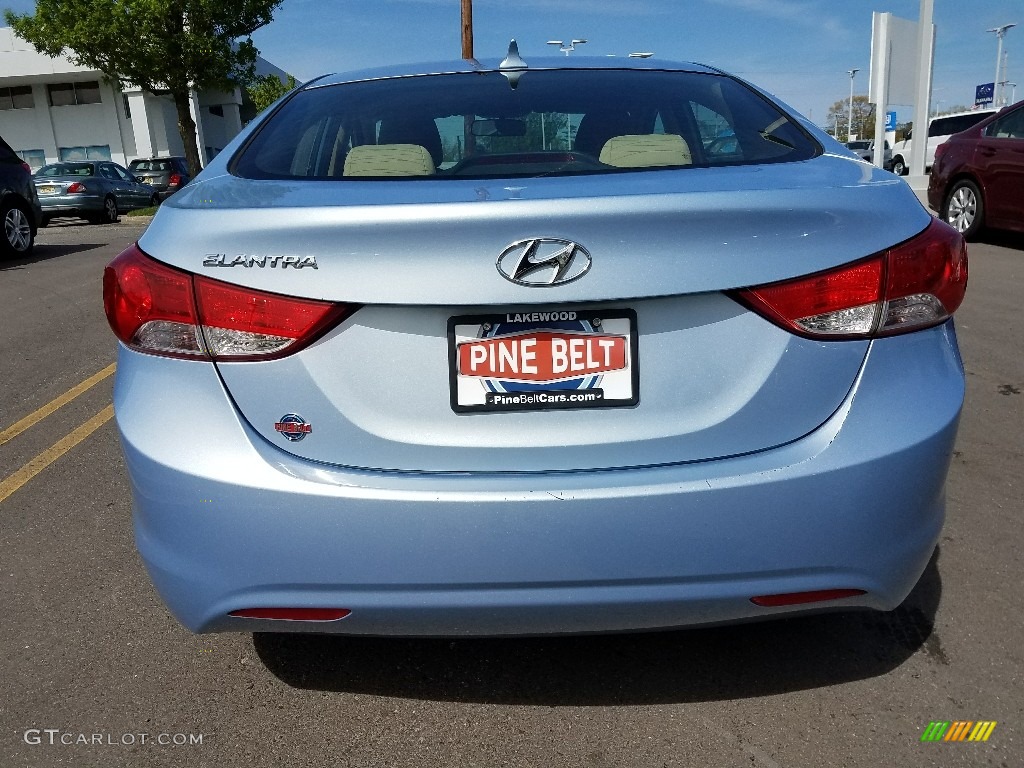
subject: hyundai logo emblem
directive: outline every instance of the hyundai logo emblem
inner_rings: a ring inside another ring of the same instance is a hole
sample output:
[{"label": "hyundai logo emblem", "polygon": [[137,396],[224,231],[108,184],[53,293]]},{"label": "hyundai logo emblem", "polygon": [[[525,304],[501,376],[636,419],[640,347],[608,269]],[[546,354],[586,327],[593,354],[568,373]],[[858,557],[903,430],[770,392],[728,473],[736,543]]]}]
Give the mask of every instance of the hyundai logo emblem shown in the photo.
[{"label": "hyundai logo emblem", "polygon": [[560,285],[577,280],[589,271],[592,261],[590,253],[582,246],[570,240],[554,238],[532,238],[515,242],[506,247],[498,257],[496,267],[500,274],[511,282],[528,287],[542,287]]}]

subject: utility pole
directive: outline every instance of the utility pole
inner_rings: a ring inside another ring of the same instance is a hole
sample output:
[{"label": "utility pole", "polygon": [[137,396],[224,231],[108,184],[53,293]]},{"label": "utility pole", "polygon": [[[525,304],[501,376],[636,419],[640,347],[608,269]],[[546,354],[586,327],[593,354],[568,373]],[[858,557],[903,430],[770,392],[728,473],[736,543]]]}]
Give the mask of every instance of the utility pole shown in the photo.
[{"label": "utility pole", "polygon": [[[475,60],[474,51],[472,7],[472,0],[461,0],[461,36],[462,58],[466,60]],[[472,115],[464,115],[463,151],[462,158],[474,155],[476,150],[475,141],[472,130],[474,119]]]},{"label": "utility pole", "polygon": [[472,0],[461,0],[461,33],[462,55],[462,59],[474,59],[473,22],[473,17]]},{"label": "utility pole", "polygon": [[854,84],[854,78],[859,69],[855,68],[847,71],[850,76],[850,95],[849,102],[848,125],[847,141],[851,141],[852,128],[853,106]]}]

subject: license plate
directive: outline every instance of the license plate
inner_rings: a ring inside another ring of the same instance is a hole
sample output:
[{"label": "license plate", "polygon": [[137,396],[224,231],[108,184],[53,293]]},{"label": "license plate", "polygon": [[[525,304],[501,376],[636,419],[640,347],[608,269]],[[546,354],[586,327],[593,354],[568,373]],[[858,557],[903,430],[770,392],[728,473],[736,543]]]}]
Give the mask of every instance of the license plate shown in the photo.
[{"label": "license plate", "polygon": [[41,186],[37,189],[39,194],[54,194],[58,191],[58,187],[54,186]]},{"label": "license plate", "polygon": [[457,412],[603,408],[633,406],[639,402],[636,313],[627,309],[605,310],[547,309],[513,311],[502,314],[451,317],[448,325],[451,408]]}]

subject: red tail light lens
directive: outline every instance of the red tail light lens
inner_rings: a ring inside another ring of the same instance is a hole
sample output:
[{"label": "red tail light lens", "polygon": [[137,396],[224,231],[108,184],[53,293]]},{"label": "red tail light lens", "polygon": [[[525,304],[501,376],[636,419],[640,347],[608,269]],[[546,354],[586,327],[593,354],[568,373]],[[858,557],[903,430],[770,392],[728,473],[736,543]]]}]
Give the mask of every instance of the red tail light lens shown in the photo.
[{"label": "red tail light lens", "polygon": [[313,342],[356,308],[352,305],[293,298],[235,286],[172,268],[155,261],[133,244],[105,268],[103,280],[104,305],[109,324],[119,339],[133,349],[158,355],[226,360],[265,360],[290,354]]},{"label": "red tail light lens", "polygon": [[865,260],[823,273],[734,292],[734,298],[781,327],[806,337],[832,339],[877,337],[908,332],[940,324],[952,316],[963,300],[967,281],[967,252],[962,236],[943,222],[934,220],[919,236]]},{"label": "red tail light lens", "polygon": [[83,193],[87,191],[87,187],[83,183],[79,182],[74,182],[66,188],[66,193],[72,194]]},{"label": "red tail light lens", "polygon": [[284,351],[298,342],[315,338],[351,310],[327,302],[299,299],[242,288],[196,275],[194,279],[203,333],[209,350],[214,358],[259,359]]},{"label": "red tail light lens", "polygon": [[778,607],[836,600],[865,595],[866,591],[859,589],[833,589],[758,596],[751,598],[751,602],[763,607]]},{"label": "red tail light lens", "polygon": [[176,173],[172,173],[169,178],[168,186],[177,186],[181,184],[182,178],[180,174]]},{"label": "red tail light lens", "polygon": [[164,355],[193,357],[205,355],[206,349],[199,329],[191,278],[188,274],[171,268],[149,259],[137,247],[131,246],[105,268],[103,279],[104,309],[110,325],[116,336],[127,345],[139,350]]},{"label": "red tail light lens", "polygon": [[26,162],[22,161],[21,163],[21,167],[27,172],[31,174],[32,173],[31,168],[31,166]]}]

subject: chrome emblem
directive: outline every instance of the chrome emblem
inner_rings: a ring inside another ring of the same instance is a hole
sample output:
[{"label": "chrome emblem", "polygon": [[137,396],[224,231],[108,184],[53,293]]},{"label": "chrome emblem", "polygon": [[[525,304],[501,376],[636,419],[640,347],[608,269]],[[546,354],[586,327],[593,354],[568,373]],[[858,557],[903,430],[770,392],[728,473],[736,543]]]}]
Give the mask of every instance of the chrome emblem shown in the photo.
[{"label": "chrome emblem", "polygon": [[500,274],[511,282],[528,287],[542,287],[560,285],[577,280],[589,271],[592,261],[591,255],[584,247],[572,241],[554,238],[533,238],[514,242],[504,249],[497,259],[496,267]]},{"label": "chrome emblem", "polygon": [[274,425],[276,431],[280,432],[288,441],[295,442],[302,440],[308,434],[312,433],[312,426],[308,423],[300,416],[291,412],[282,417],[281,420]]}]

